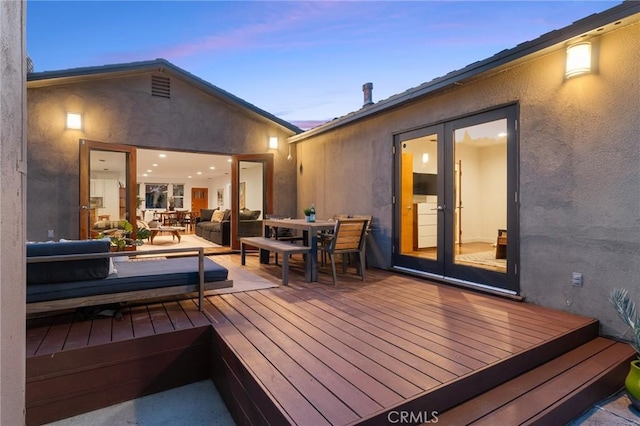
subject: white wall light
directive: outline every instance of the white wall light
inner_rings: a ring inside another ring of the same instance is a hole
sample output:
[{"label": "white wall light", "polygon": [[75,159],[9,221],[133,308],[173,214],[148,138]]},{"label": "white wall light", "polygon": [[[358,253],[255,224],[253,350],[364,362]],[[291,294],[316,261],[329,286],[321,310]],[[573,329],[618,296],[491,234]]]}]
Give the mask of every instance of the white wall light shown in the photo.
[{"label": "white wall light", "polygon": [[422,156],[422,163],[428,163],[429,159],[429,154],[427,153],[423,153]]},{"label": "white wall light", "polygon": [[565,78],[570,78],[587,73],[591,72],[592,59],[591,50],[591,42],[581,42],[579,43],[573,44],[567,47],[566,69]]},{"label": "white wall light", "polygon": [[66,129],[77,130],[82,130],[82,115],[81,113],[77,113],[67,112],[66,119]]},{"label": "white wall light", "polygon": [[269,149],[278,149],[278,137],[275,137],[273,136],[269,138]]}]

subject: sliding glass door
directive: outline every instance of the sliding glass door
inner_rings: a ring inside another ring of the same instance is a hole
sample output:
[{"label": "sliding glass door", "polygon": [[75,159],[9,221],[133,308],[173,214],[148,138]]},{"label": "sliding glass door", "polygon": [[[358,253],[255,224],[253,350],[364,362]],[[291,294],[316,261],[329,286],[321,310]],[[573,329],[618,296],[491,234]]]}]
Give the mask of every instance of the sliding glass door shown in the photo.
[{"label": "sliding glass door", "polygon": [[509,107],[401,134],[396,137],[396,233],[398,237],[394,245],[394,266],[427,273],[453,280],[517,292],[517,156],[516,107]]}]

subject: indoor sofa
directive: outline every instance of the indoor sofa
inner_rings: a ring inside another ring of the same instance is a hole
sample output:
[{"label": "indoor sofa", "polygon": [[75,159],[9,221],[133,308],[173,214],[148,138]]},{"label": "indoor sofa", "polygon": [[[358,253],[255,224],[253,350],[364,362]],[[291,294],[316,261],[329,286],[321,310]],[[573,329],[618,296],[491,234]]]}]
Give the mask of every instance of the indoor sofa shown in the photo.
[{"label": "indoor sofa", "polygon": [[112,258],[118,256],[132,257],[140,253],[134,252],[110,252],[110,241],[106,239],[61,242],[28,243],[26,248],[27,260],[27,289],[26,293],[27,313],[32,313],[120,302],[126,302],[188,294],[197,292],[201,303],[204,290],[231,287],[234,283],[228,279],[228,270],[208,258],[204,257],[202,248],[164,249],[144,252],[145,256],[159,254],[198,252],[198,256],[160,258],[162,259],[142,259],[135,261],[112,262]]},{"label": "indoor sofa", "polygon": [[[196,223],[195,231],[196,235],[222,246],[226,246],[230,245],[230,226],[231,218],[229,209],[223,211],[216,209],[211,210],[207,209],[202,209]],[[262,215],[260,210],[241,209],[239,213],[239,221],[238,238],[256,236],[262,236],[263,232],[262,225],[262,220],[257,219]]]}]

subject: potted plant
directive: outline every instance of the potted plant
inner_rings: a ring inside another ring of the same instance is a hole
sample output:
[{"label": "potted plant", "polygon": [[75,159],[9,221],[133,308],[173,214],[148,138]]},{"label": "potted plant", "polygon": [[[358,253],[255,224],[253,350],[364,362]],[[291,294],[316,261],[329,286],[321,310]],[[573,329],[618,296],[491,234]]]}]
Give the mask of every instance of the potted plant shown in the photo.
[{"label": "potted plant", "polygon": [[[629,326],[633,333],[630,343],[640,357],[640,319],[636,310],[634,302],[630,300],[627,289],[613,289],[610,294],[609,299],[623,321]],[[640,409],[640,359],[636,359],[630,362],[630,370],[625,380],[625,388],[632,403],[636,409]]]},{"label": "potted plant", "polygon": [[312,203],[310,207],[306,208],[303,209],[305,216],[307,222],[315,222],[316,220],[316,211],[314,203]]},{"label": "potted plant", "polygon": [[99,238],[110,237],[111,243],[112,251],[128,251],[135,250],[135,247],[145,244],[143,240],[149,238],[151,234],[151,230],[144,228],[139,228],[133,236],[133,225],[126,219],[120,221],[118,230],[111,234],[106,235],[102,233],[97,237]]}]

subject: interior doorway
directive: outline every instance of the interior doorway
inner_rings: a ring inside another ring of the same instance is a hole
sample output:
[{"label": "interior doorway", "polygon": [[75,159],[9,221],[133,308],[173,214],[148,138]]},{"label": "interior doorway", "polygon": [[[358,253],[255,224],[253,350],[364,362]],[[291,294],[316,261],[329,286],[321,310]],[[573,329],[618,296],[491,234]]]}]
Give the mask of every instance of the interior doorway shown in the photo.
[{"label": "interior doorway", "polygon": [[394,242],[394,266],[434,275],[446,279],[464,281],[471,284],[493,287],[515,293],[518,289],[517,276],[518,251],[516,107],[507,107],[497,110],[455,120],[397,135],[395,143],[396,153],[396,238]]},{"label": "interior doorway", "polygon": [[200,212],[201,209],[207,209],[208,207],[209,193],[208,188],[199,188],[193,187],[191,190],[191,212]]}]

